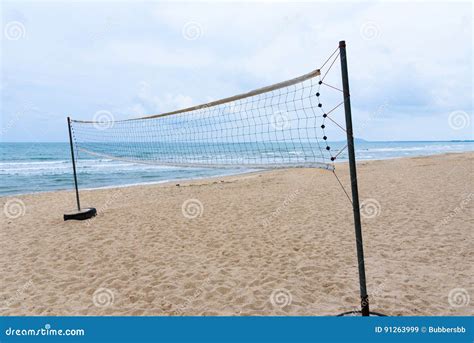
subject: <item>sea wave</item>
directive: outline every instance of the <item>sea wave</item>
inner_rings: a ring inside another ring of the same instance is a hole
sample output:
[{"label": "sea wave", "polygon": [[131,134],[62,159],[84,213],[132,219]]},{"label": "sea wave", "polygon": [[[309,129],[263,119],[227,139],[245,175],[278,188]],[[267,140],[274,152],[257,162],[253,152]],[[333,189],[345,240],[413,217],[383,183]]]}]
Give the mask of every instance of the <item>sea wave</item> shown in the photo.
[{"label": "sea wave", "polygon": [[[55,161],[50,161],[10,162],[0,162],[0,175],[22,175],[26,176],[37,175],[49,175],[66,173],[70,174],[72,170],[72,165],[71,161],[63,160],[57,160]],[[127,162],[120,162],[112,160],[80,160],[77,164],[77,169],[78,173],[85,172],[95,172],[100,173],[133,171],[170,170],[178,169],[177,167],[167,166],[156,166]]]},{"label": "sea wave", "polygon": [[465,151],[472,150],[472,145],[435,145],[437,146],[429,145],[424,146],[417,146],[407,147],[399,146],[391,147],[371,148],[367,148],[362,150],[373,152],[381,152],[379,153],[388,152],[420,152],[424,151],[429,152],[446,151]]},{"label": "sea wave", "polygon": [[[127,161],[119,161],[106,158],[92,158],[84,156],[78,159],[77,167],[80,189],[124,186],[142,184],[167,182],[171,180],[194,179],[248,172],[245,163],[254,161],[274,163],[281,159],[303,162],[306,155],[318,154],[318,146],[310,146],[299,149],[288,149],[284,154],[276,143],[274,148],[267,146],[265,150],[260,151],[254,156],[249,156],[243,151],[235,151],[231,154],[224,153],[217,151],[211,156],[203,154],[189,156],[184,153],[177,155],[195,163],[223,162],[230,163],[236,168],[226,170],[220,169],[193,168],[140,164]],[[9,143],[0,145],[0,196],[66,189],[71,189],[73,182],[69,147],[68,143],[46,144],[19,144]],[[474,144],[467,142],[356,142],[356,156],[359,161],[388,159],[404,157],[430,155],[451,152],[474,151]],[[337,154],[337,162],[347,162],[347,151],[344,147],[346,143],[335,142],[330,144],[333,155]],[[170,160],[177,157],[169,155]]]}]

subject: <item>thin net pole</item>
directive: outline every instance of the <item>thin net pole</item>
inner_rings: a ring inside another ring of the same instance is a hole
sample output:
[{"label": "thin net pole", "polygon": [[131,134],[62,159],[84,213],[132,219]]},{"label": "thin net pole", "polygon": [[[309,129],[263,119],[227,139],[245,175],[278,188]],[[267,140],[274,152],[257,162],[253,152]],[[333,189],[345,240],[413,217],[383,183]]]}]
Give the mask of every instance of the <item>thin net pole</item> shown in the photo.
[{"label": "thin net pole", "polygon": [[305,75],[246,93],[184,109],[151,116],[113,121],[92,121],[70,120],[76,150],[95,156],[131,162],[160,165],[220,168],[267,168],[314,167],[333,170],[334,155],[329,145],[325,129],[331,108],[326,113],[321,101],[321,89],[325,77],[334,63],[334,52],[325,63],[324,73],[317,69]]}]

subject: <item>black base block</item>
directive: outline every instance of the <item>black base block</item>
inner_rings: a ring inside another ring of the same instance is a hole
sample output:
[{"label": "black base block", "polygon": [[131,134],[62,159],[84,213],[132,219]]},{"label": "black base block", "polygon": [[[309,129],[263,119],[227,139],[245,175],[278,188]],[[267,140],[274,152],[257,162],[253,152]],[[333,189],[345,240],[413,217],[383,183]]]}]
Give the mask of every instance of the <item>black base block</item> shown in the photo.
[{"label": "black base block", "polygon": [[[362,311],[358,310],[357,311],[353,310],[355,311],[350,311],[342,313],[336,316],[362,316]],[[371,310],[370,315],[371,316],[376,316],[383,317],[387,315],[376,312],[372,312]]]},{"label": "black base block", "polygon": [[69,220],[84,220],[89,219],[97,215],[97,210],[94,208],[85,208],[78,211],[73,211],[64,214],[64,221]]}]

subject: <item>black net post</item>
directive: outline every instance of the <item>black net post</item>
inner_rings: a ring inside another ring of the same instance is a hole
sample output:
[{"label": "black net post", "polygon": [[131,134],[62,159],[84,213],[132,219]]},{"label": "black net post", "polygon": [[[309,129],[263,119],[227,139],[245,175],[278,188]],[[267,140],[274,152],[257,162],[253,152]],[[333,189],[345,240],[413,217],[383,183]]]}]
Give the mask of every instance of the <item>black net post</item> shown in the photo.
[{"label": "black net post", "polygon": [[361,302],[361,310],[363,316],[369,316],[369,303],[366,284],[365,266],[364,259],[362,235],[358,189],[356,167],[356,162],[354,146],[351,109],[349,87],[348,72],[345,41],[339,41],[342,80],[344,101],[347,141],[351,182],[352,196],[353,212],[355,229],[358,264]]},{"label": "black net post", "polygon": [[76,195],[77,207],[78,211],[81,211],[78,186],[76,169],[74,151],[72,136],[71,122],[70,117],[67,117],[68,127],[69,133],[69,137],[71,154],[73,170],[74,179]]}]

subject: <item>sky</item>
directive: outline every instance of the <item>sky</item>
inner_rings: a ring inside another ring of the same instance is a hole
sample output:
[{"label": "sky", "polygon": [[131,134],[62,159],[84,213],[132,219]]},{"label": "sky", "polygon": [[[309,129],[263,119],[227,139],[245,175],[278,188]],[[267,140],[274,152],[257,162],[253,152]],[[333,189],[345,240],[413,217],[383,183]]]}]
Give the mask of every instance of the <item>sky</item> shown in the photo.
[{"label": "sky", "polygon": [[56,1],[1,1],[1,121],[0,142],[68,141],[66,117],[89,120],[101,113],[110,113],[115,120],[164,112],[223,98],[301,75],[319,67],[337,47],[340,40],[345,40],[347,44],[353,118],[356,136],[369,140],[440,140],[473,139],[473,60],[472,56],[473,28],[473,5],[469,2],[343,2],[337,1],[297,2],[190,2],[90,1],[78,2]]}]

